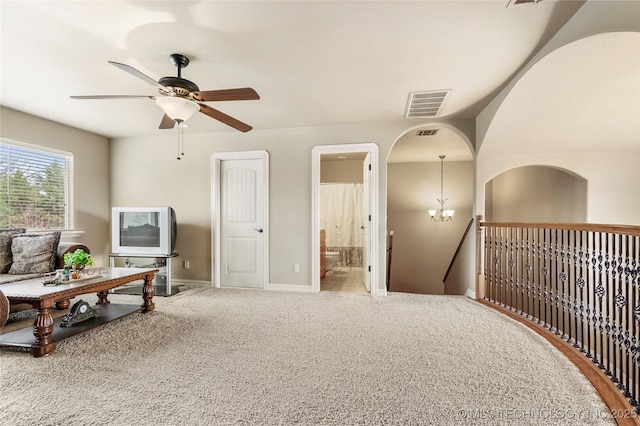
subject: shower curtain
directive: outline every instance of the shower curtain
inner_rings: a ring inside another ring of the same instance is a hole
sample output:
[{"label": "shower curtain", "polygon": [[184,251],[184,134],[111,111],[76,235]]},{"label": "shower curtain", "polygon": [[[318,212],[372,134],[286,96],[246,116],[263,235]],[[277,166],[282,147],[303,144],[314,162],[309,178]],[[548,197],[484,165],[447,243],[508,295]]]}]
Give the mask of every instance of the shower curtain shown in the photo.
[{"label": "shower curtain", "polygon": [[356,267],[362,267],[363,261],[363,222],[364,216],[363,207],[363,183],[329,183],[320,185],[320,226],[326,233],[326,251],[341,253],[339,259],[335,266]]}]

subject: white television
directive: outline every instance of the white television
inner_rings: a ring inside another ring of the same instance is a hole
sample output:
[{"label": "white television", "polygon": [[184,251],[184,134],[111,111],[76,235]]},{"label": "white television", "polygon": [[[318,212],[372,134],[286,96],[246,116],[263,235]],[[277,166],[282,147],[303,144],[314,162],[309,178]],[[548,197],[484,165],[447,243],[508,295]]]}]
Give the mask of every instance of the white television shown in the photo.
[{"label": "white television", "polygon": [[174,252],[176,243],[177,227],[175,211],[170,207],[112,207],[112,254],[130,254],[169,255]]}]

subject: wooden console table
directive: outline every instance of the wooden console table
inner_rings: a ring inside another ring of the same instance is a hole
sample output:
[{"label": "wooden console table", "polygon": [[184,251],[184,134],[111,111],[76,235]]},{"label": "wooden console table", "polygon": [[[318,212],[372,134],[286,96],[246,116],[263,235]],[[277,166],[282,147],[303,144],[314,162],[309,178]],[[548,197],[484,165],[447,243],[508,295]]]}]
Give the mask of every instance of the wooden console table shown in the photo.
[{"label": "wooden console table", "polygon": [[[0,335],[0,347],[18,347],[29,348],[32,355],[38,357],[50,354],[55,350],[56,342],[87,331],[127,315],[137,312],[147,313],[154,310],[152,282],[157,269],[149,268],[104,268],[100,271],[101,276],[76,282],[71,281],[55,286],[44,286],[42,277],[2,285],[2,290],[10,303],[28,303],[38,310],[38,315],[34,322],[33,326]],[[50,311],[58,301],[96,292],[99,299],[94,308],[100,315],[67,328],[60,327],[61,318],[54,320]],[[143,302],[141,306],[120,304],[111,304],[107,298],[109,290],[137,280],[144,281],[142,296]]]}]

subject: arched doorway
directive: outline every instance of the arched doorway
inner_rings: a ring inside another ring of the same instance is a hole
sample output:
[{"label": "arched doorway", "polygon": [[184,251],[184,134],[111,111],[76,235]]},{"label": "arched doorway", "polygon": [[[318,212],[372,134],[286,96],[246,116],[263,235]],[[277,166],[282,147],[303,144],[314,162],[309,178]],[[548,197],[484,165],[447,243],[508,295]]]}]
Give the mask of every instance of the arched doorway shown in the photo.
[{"label": "arched doorway", "polygon": [[[474,171],[473,155],[468,143],[456,130],[444,125],[431,124],[409,130],[397,140],[390,152],[387,161],[387,229],[394,232],[392,263],[390,267],[389,291],[429,294],[445,294],[443,279],[462,236],[472,216]],[[455,210],[454,220],[444,223],[431,221],[427,210],[439,208],[438,200],[441,194],[441,168],[440,155],[446,155],[443,164],[443,196],[446,200],[446,208]]]}]

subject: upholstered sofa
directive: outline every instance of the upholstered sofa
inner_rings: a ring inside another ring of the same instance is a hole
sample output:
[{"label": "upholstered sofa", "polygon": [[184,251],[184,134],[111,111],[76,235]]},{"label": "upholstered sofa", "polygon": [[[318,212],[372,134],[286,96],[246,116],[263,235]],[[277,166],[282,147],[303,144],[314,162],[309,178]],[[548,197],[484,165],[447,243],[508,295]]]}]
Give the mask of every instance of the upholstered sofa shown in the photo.
[{"label": "upholstered sofa", "polygon": [[[3,284],[17,282],[27,279],[40,277],[44,274],[64,267],[64,254],[80,248],[90,253],[89,248],[84,244],[72,242],[60,242],[60,232],[52,232],[44,234],[27,234],[24,229],[6,229],[0,231],[0,291]],[[26,306],[16,305],[9,307],[11,311],[22,309]],[[0,294],[0,310],[1,312],[6,299]],[[63,309],[68,307],[68,302],[56,306]],[[3,314],[0,312],[0,323],[1,327]]]},{"label": "upholstered sofa", "polygon": [[10,309],[8,300],[1,290],[0,291],[0,327],[2,327],[6,322],[9,316]]},{"label": "upholstered sofa", "polygon": [[88,253],[90,253],[90,249],[85,244],[73,242],[59,242],[55,254],[55,261],[54,268],[49,271],[22,273],[16,273],[12,274],[8,273],[0,273],[0,285],[41,276],[46,272],[50,272],[56,269],[60,269],[64,268],[64,254],[75,251],[77,249],[82,249]]}]

